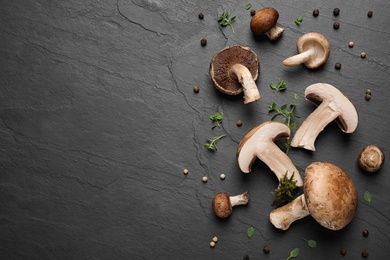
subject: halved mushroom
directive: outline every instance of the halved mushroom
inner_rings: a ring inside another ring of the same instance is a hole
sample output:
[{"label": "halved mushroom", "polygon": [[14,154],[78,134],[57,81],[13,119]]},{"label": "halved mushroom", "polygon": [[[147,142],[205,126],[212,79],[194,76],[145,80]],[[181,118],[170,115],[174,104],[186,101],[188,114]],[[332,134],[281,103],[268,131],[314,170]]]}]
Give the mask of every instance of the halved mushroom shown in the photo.
[{"label": "halved mushroom", "polygon": [[241,141],[238,147],[237,156],[238,164],[242,172],[247,173],[251,172],[251,167],[257,157],[266,164],[275,174],[279,180],[284,177],[287,171],[287,177],[290,179],[293,173],[298,187],[302,186],[303,182],[299,172],[291,160],[274,142],[275,141],[281,138],[288,138],[290,135],[290,130],[284,123],[270,121],[261,124],[251,130]]},{"label": "halved mushroom", "polygon": [[304,193],[288,204],[270,212],[270,222],[277,228],[283,230],[287,230],[293,222],[306,216],[311,215],[318,223],[326,228],[333,230],[340,230],[350,223],[356,212],[358,200],[357,191],[350,176],[339,167],[333,164],[324,162],[314,162],[306,168],[304,180]]},{"label": "halved mushroom", "polygon": [[373,173],[374,172],[379,171],[382,167],[385,160],[385,156],[384,153],[378,146],[374,145],[367,145],[359,154],[358,159],[358,163],[359,165],[364,171]]},{"label": "halved mushroom", "polygon": [[241,46],[228,46],[217,53],[212,59],[210,65],[210,76],[216,88],[222,92],[229,95],[237,95],[244,92],[244,103],[247,104],[256,101],[260,99],[260,94],[255,82],[259,75],[259,61],[257,56],[250,48]]},{"label": "halved mushroom", "polygon": [[338,125],[343,132],[348,133],[354,132],[358,124],[358,116],[357,111],[351,100],[335,87],[329,84],[323,83],[317,83],[307,87],[305,91],[305,98],[318,106],[314,112],[308,116],[296,132],[291,142],[291,146],[303,148],[314,151],[316,150],[314,144],[317,137],[322,130],[331,122],[335,120]]},{"label": "halved mushroom", "polygon": [[269,38],[270,40],[274,41],[280,38],[284,31],[284,29],[280,27],[276,24],[279,17],[279,14],[276,9],[269,7],[260,10],[253,16],[251,20],[250,27],[253,33],[253,34],[258,35],[266,34]]},{"label": "halved mushroom", "polygon": [[230,196],[226,193],[224,192],[220,192],[215,195],[212,201],[212,208],[214,212],[218,217],[222,218],[226,218],[230,216],[232,212],[232,207],[239,205],[244,205],[248,204],[250,197],[248,192],[246,192],[242,194],[234,196]]},{"label": "halved mushroom", "polygon": [[302,35],[298,40],[297,43],[297,50],[299,54],[286,59],[282,63],[286,66],[295,66],[303,63],[307,67],[313,69],[317,68],[324,64],[328,60],[330,53],[330,45],[326,38],[322,35],[318,33],[313,32]]}]

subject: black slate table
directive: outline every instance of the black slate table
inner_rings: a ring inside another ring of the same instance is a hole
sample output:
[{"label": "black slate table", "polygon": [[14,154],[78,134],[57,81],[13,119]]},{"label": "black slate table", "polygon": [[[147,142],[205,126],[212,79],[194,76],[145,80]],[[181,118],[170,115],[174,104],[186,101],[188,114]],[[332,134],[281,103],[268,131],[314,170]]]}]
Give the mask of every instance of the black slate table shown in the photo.
[{"label": "black slate table", "polygon": [[[390,176],[388,162],[377,174],[365,174],[356,163],[357,155],[365,145],[378,144],[388,156],[389,146],[390,50],[390,3],[386,0],[311,1],[305,0],[271,1],[160,1],[156,0],[78,1],[20,1],[2,1],[0,11],[0,255],[2,259],[242,259],[246,255],[251,259],[287,259],[292,248],[301,249],[297,259],[361,259],[362,251],[368,250],[368,259],[387,259],[390,254]],[[344,134],[334,122],[327,126],[317,139],[315,152],[294,148],[288,154],[302,174],[311,161],[325,161],[338,165],[351,175],[359,193],[358,210],[352,222],[341,231],[331,231],[320,226],[310,216],[296,222],[286,231],[276,230],[268,220],[274,198],[271,193],[279,182],[265,164],[256,160],[251,173],[245,175],[237,168],[236,153],[238,144],[248,131],[271,118],[267,108],[273,101],[279,105],[292,103],[294,92],[300,96],[295,112],[302,117],[293,119],[299,126],[315,107],[303,98],[304,88],[319,81],[336,86],[354,102],[359,114],[359,126],[353,134]],[[250,47],[260,58],[260,75],[257,81],[262,97],[259,102],[244,105],[242,95],[234,97],[220,93],[212,84],[209,75],[209,63],[214,54],[230,44]],[[304,34],[312,31],[322,33],[331,44],[331,54],[326,64],[316,71],[301,66],[286,68],[281,61],[296,53],[296,40]],[[251,9],[257,10],[268,6],[276,8],[280,15],[278,24],[286,30],[278,41],[272,43],[265,37],[253,37],[249,27]],[[230,194],[238,194],[247,190],[252,194],[248,206],[237,207],[227,220],[218,219],[211,210],[211,200],[216,193],[224,191]],[[234,35],[230,27],[220,27],[216,19],[223,11],[235,16]],[[204,146],[208,139],[223,134],[227,135],[218,144],[218,150],[213,152]],[[281,79],[287,82],[287,91],[276,94],[268,85]],[[218,111],[225,115],[220,128],[213,128],[209,116]],[[303,239],[317,241],[317,248],[310,248]],[[219,240],[213,249],[208,244],[215,235]],[[371,193],[372,201],[368,204],[363,195],[367,191]],[[372,90],[372,100],[365,100],[366,89]],[[301,14],[304,20],[298,26],[294,21]],[[263,245],[269,245],[270,254],[263,254]],[[314,8],[320,9],[318,18],[311,15]],[[246,231],[254,227],[254,235],[249,238]],[[206,47],[199,44],[202,37],[208,41]],[[345,257],[339,253],[342,247],[348,249]],[[332,29],[335,21],[341,23],[338,30]],[[335,7],[341,10],[337,17],[332,14]],[[342,64],[340,71],[334,68],[336,61]],[[361,234],[366,228],[370,232],[367,238]],[[195,85],[199,86],[199,94],[192,91]],[[240,128],[235,123],[240,119],[243,123]],[[208,177],[208,183],[201,182],[204,176]],[[367,15],[368,11],[374,11],[371,19]],[[204,14],[204,20],[198,18],[199,12]],[[227,176],[225,180],[220,179],[221,172]],[[347,46],[350,41],[354,42],[354,48]]]}]

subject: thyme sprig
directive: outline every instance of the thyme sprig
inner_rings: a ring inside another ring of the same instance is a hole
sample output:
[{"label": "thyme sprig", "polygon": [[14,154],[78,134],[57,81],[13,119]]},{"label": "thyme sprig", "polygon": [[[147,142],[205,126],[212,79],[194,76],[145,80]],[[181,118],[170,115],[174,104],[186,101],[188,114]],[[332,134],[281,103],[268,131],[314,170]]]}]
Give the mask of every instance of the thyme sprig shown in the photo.
[{"label": "thyme sprig", "polygon": [[220,128],[221,127],[220,124],[222,123],[223,119],[223,113],[219,112],[216,112],[216,113],[210,116],[209,119],[214,122],[216,122],[216,126],[215,124],[212,128],[213,129],[216,127]]},{"label": "thyme sprig", "polygon": [[204,144],[204,146],[211,150],[217,150],[217,146],[216,145],[220,140],[222,138],[226,136],[225,134],[223,135],[217,136],[211,139],[208,139],[208,143]]},{"label": "thyme sprig", "polygon": [[233,17],[229,19],[229,15],[228,12],[224,12],[219,16],[218,20],[219,24],[223,27],[230,26],[233,33],[234,35],[234,29],[232,25],[232,24],[234,21],[236,17],[237,16],[233,16]]},{"label": "thyme sprig", "polygon": [[297,189],[296,181],[297,182],[294,178],[294,176],[295,172],[294,171],[289,179],[287,175],[289,171],[286,171],[285,175],[279,180],[279,184],[278,188],[273,191],[272,193],[276,198],[273,203],[273,205],[275,205],[278,207],[282,206],[290,202],[296,198],[298,194],[294,191]]}]

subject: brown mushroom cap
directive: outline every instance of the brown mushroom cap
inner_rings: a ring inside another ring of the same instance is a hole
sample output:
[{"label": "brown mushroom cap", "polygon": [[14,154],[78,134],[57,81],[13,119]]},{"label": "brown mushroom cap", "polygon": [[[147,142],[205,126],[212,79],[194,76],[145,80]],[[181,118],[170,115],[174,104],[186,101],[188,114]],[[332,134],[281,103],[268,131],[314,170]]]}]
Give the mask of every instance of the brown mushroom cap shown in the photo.
[{"label": "brown mushroom cap", "polygon": [[212,208],[214,212],[218,217],[222,218],[226,218],[230,216],[232,212],[232,207],[229,196],[228,194],[224,192],[219,192],[221,193],[216,194],[213,199],[212,202]]},{"label": "brown mushroom cap", "polygon": [[314,162],[306,168],[304,182],[305,198],[308,209],[311,215],[318,223],[327,228],[333,230],[338,230],[349,224],[355,214],[357,208],[358,198],[357,191],[352,180],[349,175],[337,166],[330,163],[320,162]]},{"label": "brown mushroom cap", "polygon": [[375,172],[381,169],[385,160],[385,156],[383,152],[378,146],[373,145],[369,145],[365,147],[364,147],[360,153],[358,159],[359,166],[365,171],[368,172]]},{"label": "brown mushroom cap", "polygon": [[315,49],[315,55],[305,62],[304,61],[304,65],[309,68],[317,68],[324,64],[328,60],[330,53],[330,45],[326,38],[322,35],[318,33],[313,32],[307,33],[300,37],[297,42],[297,49],[299,53],[305,52],[307,50],[313,48]]},{"label": "brown mushroom cap", "polygon": [[267,32],[273,27],[275,26],[279,17],[279,14],[276,9],[269,7],[260,10],[253,16],[250,23],[250,27],[254,35],[261,35]]},{"label": "brown mushroom cap", "polygon": [[216,88],[222,92],[226,94],[232,95],[236,95],[241,94],[243,90],[242,86],[236,78],[229,76],[229,71],[231,67],[235,64],[240,64],[246,67],[250,72],[254,80],[257,80],[259,73],[259,61],[257,55],[251,50],[247,47],[239,46],[228,46],[220,51],[211,59],[210,68],[210,76]]}]

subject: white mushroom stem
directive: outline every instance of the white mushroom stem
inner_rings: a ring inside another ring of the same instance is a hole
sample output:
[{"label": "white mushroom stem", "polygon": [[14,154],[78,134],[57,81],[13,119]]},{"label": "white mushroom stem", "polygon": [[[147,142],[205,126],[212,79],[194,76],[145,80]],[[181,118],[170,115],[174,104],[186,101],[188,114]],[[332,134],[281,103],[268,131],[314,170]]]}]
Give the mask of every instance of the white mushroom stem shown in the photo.
[{"label": "white mushroom stem", "polygon": [[310,215],[306,203],[304,195],[302,194],[296,198],[296,199],[289,203],[270,212],[270,222],[277,228],[283,230],[287,230],[293,222],[300,219]]},{"label": "white mushroom stem", "polygon": [[315,55],[316,55],[316,50],[315,48],[311,48],[301,53],[294,56],[288,58],[283,61],[283,64],[286,66],[295,66],[304,63],[310,59]]},{"label": "white mushroom stem", "polygon": [[266,31],[266,34],[269,38],[271,41],[274,41],[280,38],[281,34],[282,35],[284,31],[284,29],[276,25],[275,26],[271,28],[267,33]]},{"label": "white mushroom stem", "polygon": [[244,205],[248,204],[249,200],[249,193],[247,192],[244,193],[239,195],[233,196],[229,196],[229,199],[232,207],[239,205]]},{"label": "white mushroom stem", "polygon": [[248,70],[249,69],[241,64],[236,64],[231,67],[229,71],[229,75],[233,78],[238,80],[242,86],[243,87],[244,97],[244,104],[246,104],[259,100],[261,96],[260,95],[258,88],[253,78],[251,72]]}]

